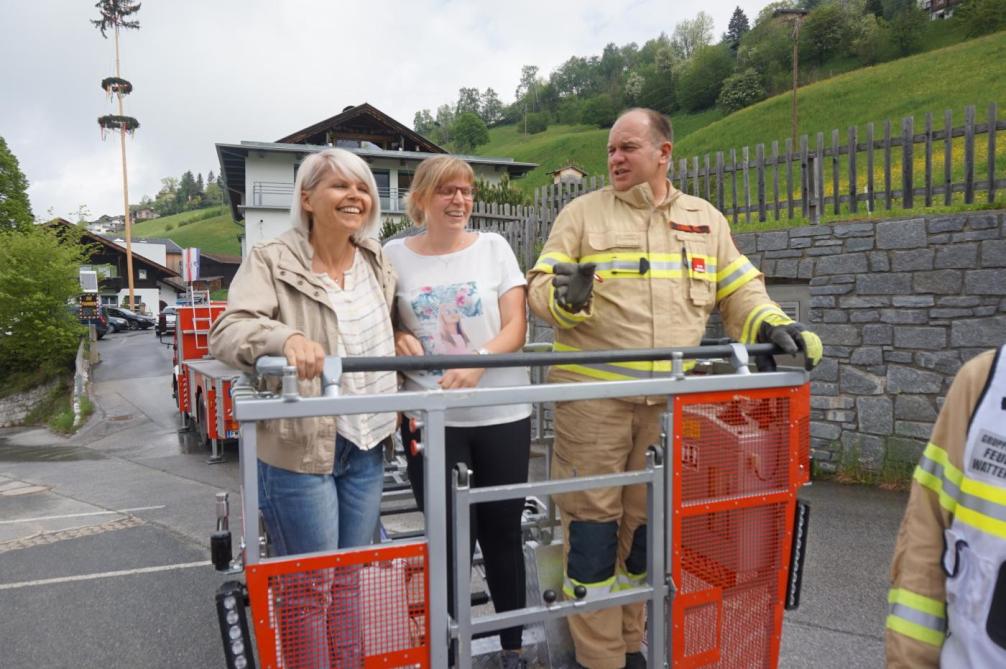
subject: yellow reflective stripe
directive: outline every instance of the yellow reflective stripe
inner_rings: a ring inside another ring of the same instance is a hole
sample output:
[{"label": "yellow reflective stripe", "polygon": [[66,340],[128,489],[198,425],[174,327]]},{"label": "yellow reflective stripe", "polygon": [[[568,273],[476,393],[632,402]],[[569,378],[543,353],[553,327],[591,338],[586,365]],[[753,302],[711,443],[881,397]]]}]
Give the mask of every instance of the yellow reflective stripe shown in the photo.
[{"label": "yellow reflective stripe", "polygon": [[619,566],[616,574],[617,582],[614,590],[624,590],[642,586],[646,584],[647,571],[639,574],[634,574]]},{"label": "yellow reflective stripe", "polygon": [[781,316],[791,323],[792,321],[776,304],[762,304],[752,309],[744,323],[740,339],[741,343],[755,343],[759,328],[764,321],[772,315]]},{"label": "yellow reflective stripe", "polygon": [[942,601],[919,594],[903,588],[892,588],[888,594],[888,603],[891,604],[895,603],[904,605],[933,616],[941,618],[945,618],[945,605]]},{"label": "yellow reflective stripe", "polygon": [[563,329],[569,329],[574,327],[588,318],[589,314],[582,312],[578,314],[573,314],[565,310],[558,305],[555,296],[554,286],[549,284],[549,310],[559,327]]},{"label": "yellow reflective stripe", "polygon": [[582,599],[587,600],[593,599],[600,595],[610,593],[615,589],[616,579],[614,576],[596,583],[588,583],[580,582],[567,576],[564,580],[563,587],[564,594],[569,598],[576,599],[574,592],[574,588],[579,585],[587,589],[587,595]]},{"label": "yellow reflective stripe", "polygon": [[717,300],[722,300],[729,296],[754,279],[759,275],[759,271],[745,256],[741,256],[731,263],[723,270],[717,273],[716,281],[720,286],[717,292]]},{"label": "yellow reflective stripe", "polygon": [[[959,520],[981,531],[1006,540],[1006,520],[988,514],[1006,515],[1006,510],[998,499],[986,497],[982,492],[987,490],[988,486],[964,475],[962,471],[950,463],[947,452],[931,441],[927,446],[913,476],[919,484],[937,494],[940,505]],[[931,466],[929,462],[938,465],[941,475],[929,470]]]},{"label": "yellow reflective stripe", "polygon": [[886,627],[891,630],[918,641],[937,647],[942,647],[945,637],[945,633],[934,630],[894,615],[888,615],[886,621]]},{"label": "yellow reflective stripe", "polygon": [[553,273],[553,268],[556,263],[563,262],[576,262],[574,259],[567,255],[557,252],[549,252],[541,255],[532,269],[532,272],[536,271],[550,274]]},{"label": "yellow reflective stripe", "polygon": [[[653,374],[669,374],[672,368],[672,362],[667,360],[647,361],[636,361],[601,363],[585,365],[573,364],[555,365],[556,368],[603,380],[632,380],[652,378]],[[553,351],[576,352],[583,350],[566,344],[555,342],[553,346]],[[687,372],[694,368],[696,361],[692,360],[684,360],[683,369]],[[625,370],[625,374],[618,371]]]}]

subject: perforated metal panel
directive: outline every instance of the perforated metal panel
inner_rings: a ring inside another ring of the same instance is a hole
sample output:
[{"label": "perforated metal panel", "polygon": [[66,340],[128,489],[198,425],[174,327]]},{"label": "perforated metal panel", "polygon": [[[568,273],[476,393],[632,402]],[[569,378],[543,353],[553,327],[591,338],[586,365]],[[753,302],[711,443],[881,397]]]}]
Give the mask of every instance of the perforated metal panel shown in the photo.
[{"label": "perforated metal panel", "polygon": [[247,570],[248,590],[261,667],[296,669],[331,667],[369,669],[373,667],[429,667],[429,657],[427,552],[425,543],[377,547],[252,565]]},{"label": "perforated metal panel", "polygon": [[777,665],[797,489],[809,478],[809,388],[803,387],[679,396],[674,402],[675,450],[676,463],[670,499],[674,521],[671,536],[671,572],[679,591],[673,601],[668,638],[673,639],[674,666],[750,669]]}]

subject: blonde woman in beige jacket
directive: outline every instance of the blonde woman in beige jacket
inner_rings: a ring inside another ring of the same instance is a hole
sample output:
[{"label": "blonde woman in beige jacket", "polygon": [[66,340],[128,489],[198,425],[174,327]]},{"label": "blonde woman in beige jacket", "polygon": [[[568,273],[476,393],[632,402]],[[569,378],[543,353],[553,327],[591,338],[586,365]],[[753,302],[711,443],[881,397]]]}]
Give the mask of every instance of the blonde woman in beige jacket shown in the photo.
[{"label": "blonde woman in beige jacket", "polygon": [[[380,221],[378,192],[373,176],[363,159],[343,149],[328,149],[305,158],[297,173],[292,206],[293,229],[255,246],[240,267],[229,291],[228,307],[210,330],[210,350],[215,358],[248,371],[262,355],[281,355],[297,368],[302,395],[320,395],[320,374],[325,356],[391,356],[395,354],[391,315],[396,280],[375,237]],[[383,479],[382,444],[395,430],[395,413],[265,421],[257,427],[259,501],[276,554],[281,555],[325,551],[369,544],[377,528]],[[300,636],[310,631],[312,653],[330,656],[334,666],[357,666],[361,646],[356,614],[357,576],[320,575],[312,593],[306,593],[300,602],[301,622],[292,621],[286,632]],[[395,372],[370,372],[341,375],[340,394],[390,393],[398,390]]]}]

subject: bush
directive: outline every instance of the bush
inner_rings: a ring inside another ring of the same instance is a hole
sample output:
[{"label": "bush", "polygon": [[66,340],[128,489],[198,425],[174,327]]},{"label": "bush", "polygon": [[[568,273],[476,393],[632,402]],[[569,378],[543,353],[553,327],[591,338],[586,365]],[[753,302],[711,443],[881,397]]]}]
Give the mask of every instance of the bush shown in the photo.
[{"label": "bush", "polygon": [[85,247],[79,243],[79,230],[71,227],[59,228],[59,236],[53,229],[36,226],[25,230],[0,233],[0,378],[31,370],[54,372],[64,368],[73,361],[80,336],[85,330],[66,306],[80,292],[78,273],[85,256]]},{"label": "bush", "polygon": [[526,129],[527,133],[532,134],[543,132],[548,128],[549,122],[548,114],[545,112],[533,112],[526,115]]},{"label": "bush", "polygon": [[728,114],[748,106],[765,98],[766,94],[759,74],[753,67],[742,72],[732,75],[725,80],[716,104]]},{"label": "bush", "polygon": [[574,125],[582,122],[583,112],[583,106],[582,102],[579,98],[571,97],[562,99],[559,104],[556,116],[557,122],[561,124]]},{"label": "bush", "polygon": [[616,105],[611,96],[601,94],[591,98],[586,101],[583,106],[583,114],[582,119],[585,124],[594,125],[600,128],[610,128],[614,123],[618,114],[618,110]]},{"label": "bush", "polygon": [[176,228],[174,223],[167,223],[165,226],[165,231],[170,231]]}]

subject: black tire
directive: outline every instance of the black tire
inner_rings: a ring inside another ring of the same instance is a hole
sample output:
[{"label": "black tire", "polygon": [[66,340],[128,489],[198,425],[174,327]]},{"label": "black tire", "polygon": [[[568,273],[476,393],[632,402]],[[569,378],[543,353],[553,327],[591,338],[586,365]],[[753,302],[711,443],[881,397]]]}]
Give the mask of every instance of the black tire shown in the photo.
[{"label": "black tire", "polygon": [[130,320],[129,322],[128,320],[128,329],[131,330],[135,330],[137,329],[137,325],[135,321]]}]

